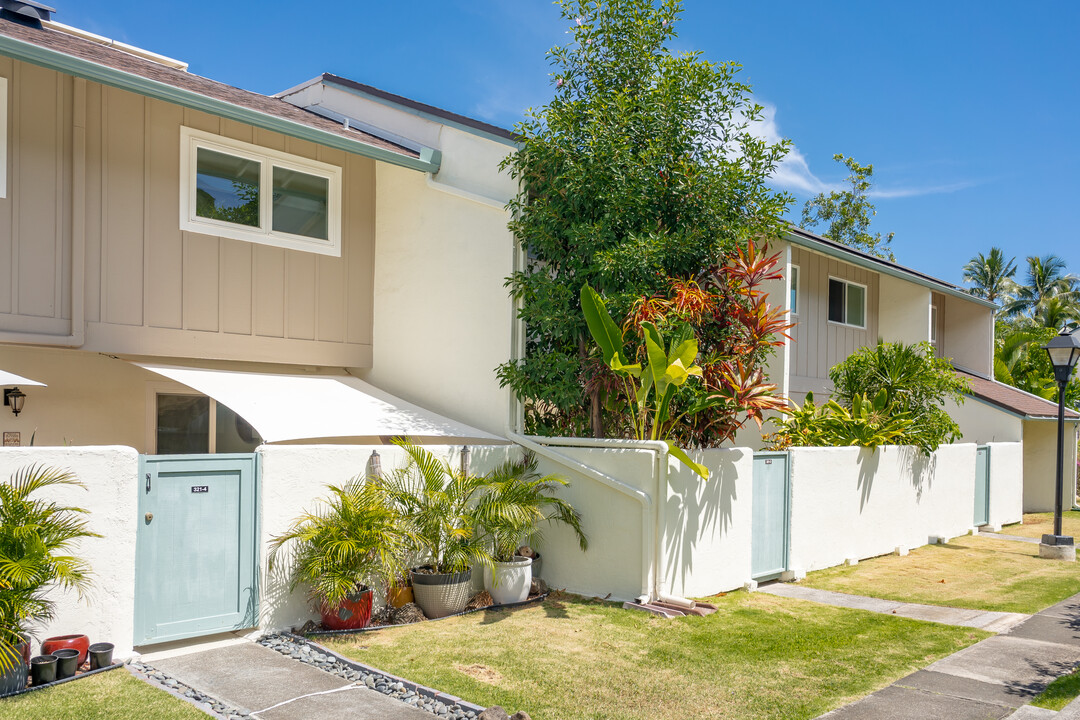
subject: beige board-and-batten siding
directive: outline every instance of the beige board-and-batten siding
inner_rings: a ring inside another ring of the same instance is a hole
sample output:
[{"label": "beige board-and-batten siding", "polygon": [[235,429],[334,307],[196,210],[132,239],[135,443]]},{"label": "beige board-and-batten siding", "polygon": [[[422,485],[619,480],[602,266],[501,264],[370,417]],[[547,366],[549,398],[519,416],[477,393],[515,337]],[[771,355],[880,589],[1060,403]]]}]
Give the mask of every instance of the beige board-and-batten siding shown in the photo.
[{"label": "beige board-and-batten siding", "polygon": [[[9,79],[11,154],[8,197],[0,200],[0,246],[0,261],[10,258],[9,271],[0,271],[0,340],[27,340],[15,333],[57,338],[56,343],[104,352],[364,367],[371,363],[375,174],[375,161],[1,57],[0,75]],[[180,129],[182,125],[342,167],[342,257],[326,256],[179,230]],[[85,344],[79,337],[82,316],[86,322]]]},{"label": "beige board-and-batten siding", "polygon": [[[799,397],[808,391],[820,393],[832,387],[828,379],[829,369],[841,362],[860,347],[876,344],[879,335],[878,320],[878,303],[879,297],[878,274],[798,247],[793,246],[791,263],[799,267],[799,285],[798,313],[791,318],[797,323],[790,333],[793,340],[790,357],[791,367],[791,393]],[[846,280],[866,286],[866,328],[860,328],[828,322],[828,286],[830,277]]]}]

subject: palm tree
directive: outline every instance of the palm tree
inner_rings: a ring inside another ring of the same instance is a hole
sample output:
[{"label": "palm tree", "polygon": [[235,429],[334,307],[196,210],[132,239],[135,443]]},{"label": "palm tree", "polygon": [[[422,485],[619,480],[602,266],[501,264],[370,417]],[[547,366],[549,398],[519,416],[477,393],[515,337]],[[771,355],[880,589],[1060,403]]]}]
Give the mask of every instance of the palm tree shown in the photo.
[{"label": "palm tree", "polygon": [[1075,328],[1076,323],[1080,318],[1080,306],[1075,297],[1069,297],[1070,293],[1064,293],[1044,298],[1034,309],[1034,320],[1041,325],[1048,328],[1060,329],[1064,326]]},{"label": "palm tree", "polygon": [[50,500],[31,498],[35,493],[57,486],[85,487],[71,472],[29,465],[15,472],[7,482],[0,483],[0,670],[13,659],[13,648],[30,624],[48,621],[55,617],[56,597],[49,591],[53,588],[76,590],[81,600],[90,585],[90,569],[86,562],[71,554],[80,539],[101,536],[88,530],[84,509],[66,506]]},{"label": "palm tree", "polygon": [[1018,289],[1014,300],[1005,307],[1006,314],[1023,314],[1034,317],[1040,305],[1052,297],[1058,297],[1070,303],[1076,303],[1080,297],[1076,288],[1080,278],[1072,274],[1066,274],[1066,262],[1057,255],[1049,254],[1041,257],[1033,256],[1027,257],[1027,283]]},{"label": "palm tree", "polygon": [[1005,259],[1002,250],[992,246],[989,255],[978,254],[965,265],[963,271],[963,280],[974,285],[967,291],[973,295],[994,302],[1010,299],[1016,291],[1016,284],[1013,278],[1017,271],[1015,258]]}]

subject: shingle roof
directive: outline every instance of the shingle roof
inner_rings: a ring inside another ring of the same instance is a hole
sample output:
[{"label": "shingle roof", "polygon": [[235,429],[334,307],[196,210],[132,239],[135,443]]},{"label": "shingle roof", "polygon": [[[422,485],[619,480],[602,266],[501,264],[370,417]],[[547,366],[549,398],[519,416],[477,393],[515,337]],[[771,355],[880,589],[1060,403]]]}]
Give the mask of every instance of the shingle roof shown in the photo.
[{"label": "shingle roof", "polygon": [[[993,405],[1028,418],[1047,418],[1056,419],[1058,409],[1057,404],[1008,385],[971,374],[957,369],[956,374],[968,381],[970,388],[970,395]],[[1067,418],[1080,420],[1080,414],[1066,407],[1065,414]]]},{"label": "shingle roof", "polygon": [[43,27],[36,27],[0,18],[0,35],[72,57],[207,97],[213,100],[254,111],[261,114],[299,124],[409,158],[420,158],[420,153],[370,133],[344,126],[314,113],[297,107],[283,100],[248,91],[135,56],[120,50],[62,32]]}]

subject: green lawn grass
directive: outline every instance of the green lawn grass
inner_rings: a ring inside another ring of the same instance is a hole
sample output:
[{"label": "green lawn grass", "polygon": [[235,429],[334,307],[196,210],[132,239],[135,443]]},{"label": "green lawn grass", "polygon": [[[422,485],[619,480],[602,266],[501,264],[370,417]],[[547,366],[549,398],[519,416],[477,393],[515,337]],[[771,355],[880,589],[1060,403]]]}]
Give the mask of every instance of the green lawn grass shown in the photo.
[{"label": "green lawn grass", "polygon": [[0,700],[0,720],[147,720],[206,720],[207,716],[191,705],[130,675],[126,669],[121,668],[51,688]]},{"label": "green lawn grass", "polygon": [[840,566],[810,573],[802,583],[810,587],[900,601],[1009,612],[1034,613],[1080,592],[1080,565],[1040,558],[1037,544],[968,536],[963,536],[943,545],[930,545],[915,549],[907,556],[884,556],[864,561],[854,566]]},{"label": "green lawn grass", "polygon": [[[1044,534],[1049,534],[1053,532],[1054,513],[1030,513],[1024,515],[1022,523],[1006,526],[1000,531],[1004,534],[1008,534],[1039,538]],[[1070,535],[1074,537],[1080,536],[1080,511],[1070,511],[1062,512],[1062,530],[1065,535]]]},{"label": "green lawn grass", "polygon": [[1073,700],[1080,695],[1080,669],[1069,674],[1057,678],[1046,687],[1043,692],[1033,698],[1030,704],[1051,710],[1060,711]]},{"label": "green lawn grass", "polygon": [[315,638],[341,653],[387,671],[485,705],[500,704],[511,712],[524,709],[535,720],[612,720],[709,718],[812,718],[880,688],[913,671],[986,637],[987,633],[739,591],[715,599],[720,611],[705,618],[660,619],[611,604],[564,594],[554,595],[540,605],[509,611],[494,611],[341,638]]}]

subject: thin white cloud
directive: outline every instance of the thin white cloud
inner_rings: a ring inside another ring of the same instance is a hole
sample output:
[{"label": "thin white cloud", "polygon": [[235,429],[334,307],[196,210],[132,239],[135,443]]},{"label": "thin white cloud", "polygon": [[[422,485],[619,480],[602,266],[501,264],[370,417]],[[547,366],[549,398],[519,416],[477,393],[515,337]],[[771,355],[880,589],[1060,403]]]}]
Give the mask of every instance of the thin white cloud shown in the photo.
[{"label": "thin white cloud", "polygon": [[[809,167],[809,162],[793,142],[789,147],[789,152],[777,167],[772,177],[772,181],[778,188],[805,195],[813,195],[842,189],[843,182],[828,182],[816,176]],[[959,181],[952,183],[932,185],[888,187],[875,187],[868,192],[869,197],[884,199],[894,199],[936,194],[944,194],[956,192],[977,185],[977,181]],[[776,119],[777,109],[775,105],[758,101],[763,107],[761,119],[750,124],[749,130],[754,136],[772,143],[778,142],[784,138]]]}]

